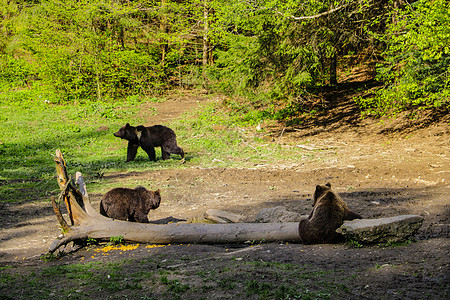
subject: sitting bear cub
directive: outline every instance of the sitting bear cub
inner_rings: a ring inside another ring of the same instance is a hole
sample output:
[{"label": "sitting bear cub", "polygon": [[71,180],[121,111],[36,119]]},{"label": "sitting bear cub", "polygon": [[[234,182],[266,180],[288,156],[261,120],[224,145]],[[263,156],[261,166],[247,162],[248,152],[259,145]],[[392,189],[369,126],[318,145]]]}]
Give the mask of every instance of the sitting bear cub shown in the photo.
[{"label": "sitting bear cub", "polygon": [[161,199],[160,190],[155,191],[151,191],[141,186],[139,186],[134,189],[124,188],[115,188],[107,192],[103,197],[100,203],[100,214],[110,218],[127,221],[145,223],[149,223],[148,214],[151,209],[155,209],[159,207]]},{"label": "sitting bear cub", "polygon": [[151,161],[156,161],[155,151],[154,147],[161,147],[162,157],[163,160],[168,159],[171,153],[180,155],[183,159],[184,155],[184,152],[182,148],[178,147],[176,140],[176,136],[173,130],[165,126],[159,125],[149,126],[151,127],[139,126],[135,127],[127,123],[116,132],[113,136],[128,140],[127,157],[127,162],[135,159],[139,145],[147,153]]},{"label": "sitting bear cub", "polygon": [[314,198],[313,209],[308,218],[300,221],[299,226],[299,235],[303,244],[335,243],[342,240],[342,236],[335,231],[342,225],[344,220],[362,219],[362,218],[359,214],[352,212],[344,201],[336,194],[331,189],[331,184],[327,183],[325,186],[317,185],[313,198]]}]

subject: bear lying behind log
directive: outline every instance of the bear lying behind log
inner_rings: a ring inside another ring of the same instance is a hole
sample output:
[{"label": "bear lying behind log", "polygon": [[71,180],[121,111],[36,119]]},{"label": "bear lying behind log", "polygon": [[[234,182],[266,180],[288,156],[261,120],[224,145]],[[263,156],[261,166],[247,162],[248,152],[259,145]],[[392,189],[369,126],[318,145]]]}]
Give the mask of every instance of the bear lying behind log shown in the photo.
[{"label": "bear lying behind log", "polygon": [[135,159],[139,145],[147,153],[151,161],[156,161],[155,151],[154,147],[161,147],[162,157],[163,160],[168,159],[171,153],[173,154],[177,154],[184,158],[184,152],[182,148],[178,147],[176,140],[176,136],[173,130],[165,126],[159,125],[149,126],[151,127],[139,126],[135,127],[127,123],[116,132],[113,136],[128,140],[127,157],[127,162]]},{"label": "bear lying behind log", "polygon": [[115,188],[107,192],[103,197],[100,203],[100,214],[110,218],[127,221],[145,223],[149,223],[148,214],[151,209],[155,209],[159,207],[161,199],[160,190],[155,191],[151,191],[141,186],[139,186],[134,189],[124,188]]},{"label": "bear lying behind log", "polygon": [[336,194],[331,189],[331,184],[327,183],[325,186],[317,185],[314,194],[313,210],[307,219],[301,220],[299,224],[299,235],[302,243],[307,244],[334,243],[338,242],[342,240],[342,235],[336,233],[336,229],[342,225],[344,220],[362,219],[362,218],[359,214],[352,212],[344,201]]}]

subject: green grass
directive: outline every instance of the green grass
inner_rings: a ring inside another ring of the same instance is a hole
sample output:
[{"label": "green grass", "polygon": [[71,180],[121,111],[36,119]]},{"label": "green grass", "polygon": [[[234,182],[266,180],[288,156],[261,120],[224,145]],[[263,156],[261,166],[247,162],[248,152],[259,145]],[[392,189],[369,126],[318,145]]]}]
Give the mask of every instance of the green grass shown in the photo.
[{"label": "green grass", "polygon": [[[138,109],[131,106],[116,112],[112,107],[117,105],[106,104],[65,105],[65,106],[49,104],[42,101],[14,102],[0,101],[1,118],[3,127],[0,133],[0,200],[11,202],[48,198],[51,191],[57,188],[54,178],[55,169],[53,158],[56,149],[62,149],[70,169],[75,168],[93,178],[113,165],[124,169],[123,156],[119,158],[119,152],[123,146],[120,140],[114,137],[112,133],[125,123],[129,116]],[[109,129],[102,131],[96,129],[106,125]],[[135,122],[143,121],[133,118]]]},{"label": "green grass", "polygon": [[0,292],[6,296],[10,285],[22,292],[16,299],[54,299],[64,296],[70,299],[96,299],[108,295],[117,298],[141,299],[145,297],[163,299],[197,299],[214,297],[214,295],[229,295],[233,298],[280,299],[322,299],[343,298],[350,293],[347,284],[352,279],[351,275],[327,266],[312,270],[311,266],[260,260],[243,262],[237,262],[230,258],[217,260],[203,264],[191,264],[175,268],[167,266],[182,263],[186,260],[178,259],[169,261],[163,260],[164,256],[156,254],[148,258],[117,260],[112,263],[103,262],[73,263],[69,265],[63,264],[55,266],[42,265],[27,271],[21,271],[21,275],[14,275],[18,266],[3,269],[0,273]]},{"label": "green grass", "polygon": [[[265,142],[248,128],[252,122],[237,115],[231,116],[213,105],[204,106],[167,125],[175,130],[179,144],[186,152],[186,163],[182,164],[179,157],[175,155],[170,160],[153,162],[149,161],[144,151],[139,150],[136,161],[125,163],[127,141],[115,138],[112,134],[127,122],[134,125],[149,123],[142,116],[148,116],[156,112],[152,109],[148,109],[148,114],[142,112],[143,103],[136,102],[92,103],[82,103],[75,105],[58,105],[39,100],[14,99],[10,101],[0,97],[0,118],[3,127],[0,133],[0,201],[7,202],[36,201],[48,200],[58,189],[55,178],[55,166],[53,158],[56,149],[61,149],[67,162],[70,175],[80,170],[89,185],[89,192],[103,192],[112,186],[97,183],[106,174],[110,172],[150,171],[162,168],[219,167],[249,167],[259,163],[286,162],[298,161],[298,158],[305,154],[301,149],[294,147],[282,147],[278,144]],[[160,158],[160,151],[158,147],[156,156]]]}]

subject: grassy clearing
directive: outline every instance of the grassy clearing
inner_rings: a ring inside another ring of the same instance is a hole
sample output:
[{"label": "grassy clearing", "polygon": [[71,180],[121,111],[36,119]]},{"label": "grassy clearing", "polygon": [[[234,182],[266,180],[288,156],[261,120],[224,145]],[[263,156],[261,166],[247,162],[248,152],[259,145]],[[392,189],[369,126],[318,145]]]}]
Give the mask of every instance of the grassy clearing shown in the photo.
[{"label": "grassy clearing", "polygon": [[[294,161],[306,154],[296,147],[282,147],[274,143],[265,142],[251,131],[247,130],[251,122],[247,118],[245,122],[238,116],[231,116],[213,105],[204,106],[167,125],[176,131],[179,145],[183,147],[186,153],[186,164],[181,164],[178,155],[167,161],[150,162],[144,152],[140,149],[136,161],[125,163],[127,141],[116,138],[111,134],[127,122],[131,124],[147,124],[141,112],[145,105],[149,114],[158,113],[149,107],[148,103],[137,102],[133,100],[113,103],[82,103],[75,105],[57,105],[41,99],[30,100],[14,99],[0,99],[1,119],[3,128],[0,134],[0,200],[6,202],[36,201],[49,199],[51,192],[57,190],[53,159],[55,149],[62,149],[68,164],[69,172],[81,171],[90,185],[88,190],[104,192],[98,183],[107,172],[147,171],[163,168],[216,167],[248,167],[258,163]],[[157,158],[161,151],[157,148]],[[156,98],[151,101],[161,101]]]}]

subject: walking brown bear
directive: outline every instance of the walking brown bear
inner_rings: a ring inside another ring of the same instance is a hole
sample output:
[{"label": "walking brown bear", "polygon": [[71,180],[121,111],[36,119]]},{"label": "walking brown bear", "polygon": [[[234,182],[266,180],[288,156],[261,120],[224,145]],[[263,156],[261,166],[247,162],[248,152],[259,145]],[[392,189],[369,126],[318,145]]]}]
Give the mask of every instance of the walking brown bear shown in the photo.
[{"label": "walking brown bear", "polygon": [[128,140],[127,157],[127,162],[134,160],[136,156],[138,148],[140,147],[148,154],[150,161],[156,161],[155,147],[161,147],[162,157],[163,160],[170,158],[170,154],[177,154],[184,158],[184,152],[182,148],[178,147],[176,140],[176,136],[173,130],[163,125],[156,125],[148,127],[140,126],[135,127],[127,123],[116,132],[113,136]]},{"label": "walking brown bear", "polygon": [[342,225],[344,220],[362,219],[362,217],[358,214],[350,210],[346,203],[336,194],[331,189],[331,184],[328,183],[324,185],[317,185],[313,198],[314,198],[313,209],[308,218],[300,221],[299,226],[299,235],[302,243],[307,244],[334,243],[338,242],[342,240],[342,236],[335,231]]},{"label": "walking brown bear", "polygon": [[141,186],[139,186],[134,189],[124,188],[115,188],[107,192],[103,197],[100,203],[100,214],[113,219],[144,223],[149,223],[148,214],[151,209],[158,209],[161,200],[160,191],[161,190],[151,191]]}]

